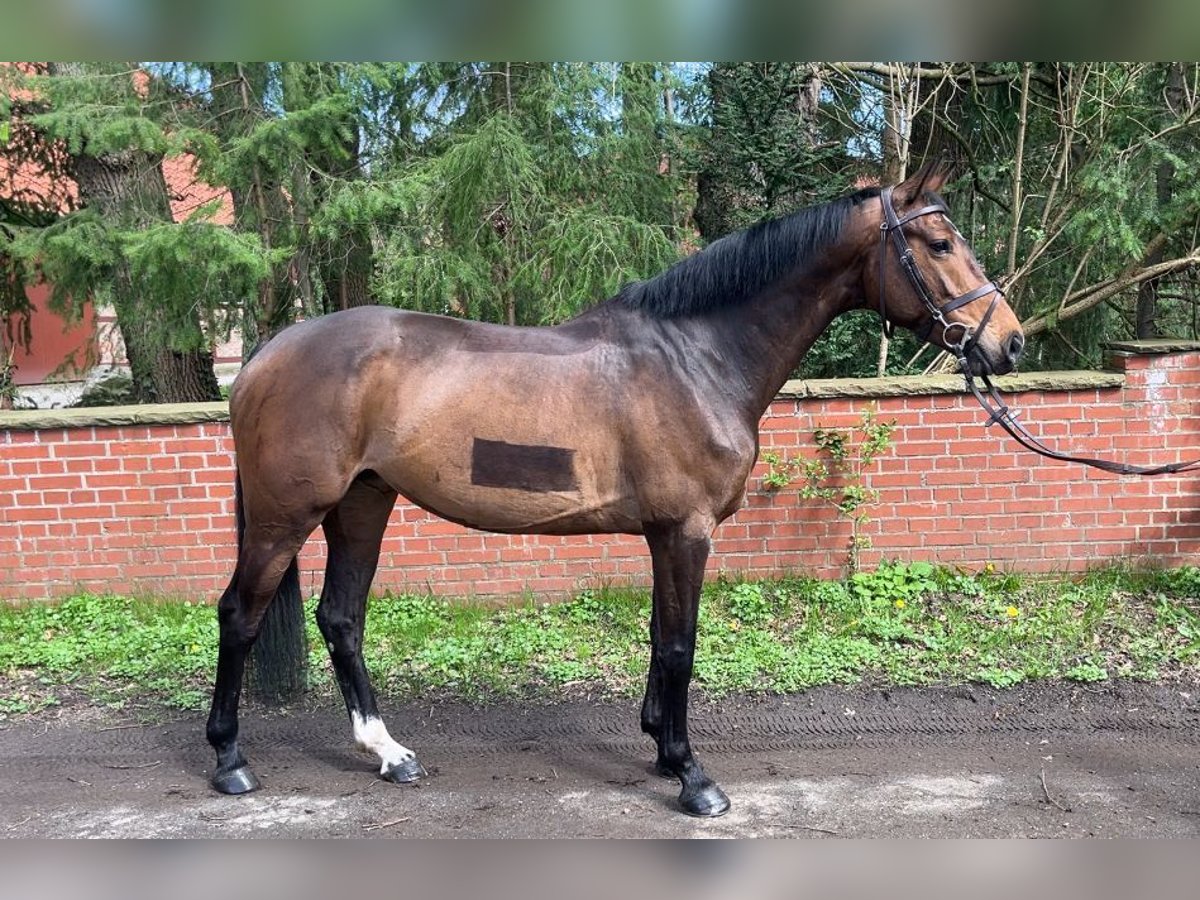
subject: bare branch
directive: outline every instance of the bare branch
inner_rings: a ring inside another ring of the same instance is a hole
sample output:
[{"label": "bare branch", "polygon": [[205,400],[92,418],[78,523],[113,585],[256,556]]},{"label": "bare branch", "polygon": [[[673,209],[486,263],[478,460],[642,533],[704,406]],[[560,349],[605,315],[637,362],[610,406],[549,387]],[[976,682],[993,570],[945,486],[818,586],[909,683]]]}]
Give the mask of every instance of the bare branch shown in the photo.
[{"label": "bare branch", "polygon": [[1041,314],[1021,324],[1026,337],[1045,331],[1058,322],[1074,317],[1130,288],[1147,280],[1175,272],[1186,270],[1200,265],[1200,246],[1191,250],[1188,255],[1124,273],[1114,278],[1108,279],[1080,290],[1070,297],[1055,314]]},{"label": "bare branch", "polygon": [[1031,63],[1025,62],[1022,67],[1021,98],[1018,116],[1017,140],[1012,181],[1012,220],[1008,252],[1008,260],[1005,272],[1010,276],[1015,270],[1023,205],[1022,190],[1023,192],[1022,175],[1026,134],[1028,124],[1029,90]]},{"label": "bare branch", "polygon": [[[909,77],[939,79],[951,79],[959,83],[988,86],[1012,84],[1021,78],[1021,73],[1000,73],[980,72],[975,64],[946,64],[938,67],[891,63],[867,62],[834,62],[828,64],[833,71],[850,76],[874,76],[878,78],[877,86],[882,87],[888,78],[903,74]],[[1038,79],[1053,87],[1051,80],[1039,75]]]}]

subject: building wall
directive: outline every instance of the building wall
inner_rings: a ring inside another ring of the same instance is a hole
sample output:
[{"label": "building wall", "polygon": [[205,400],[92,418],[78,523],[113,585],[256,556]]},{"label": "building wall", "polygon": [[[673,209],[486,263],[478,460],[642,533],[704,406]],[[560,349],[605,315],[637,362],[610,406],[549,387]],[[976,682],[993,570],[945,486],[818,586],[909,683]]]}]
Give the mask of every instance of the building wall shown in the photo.
[{"label": "building wall", "polygon": [[[789,383],[760,425],[763,448],[787,455],[811,455],[814,429],[856,426],[868,408],[897,423],[891,450],[872,469],[868,483],[880,493],[865,531],[874,545],[862,558],[868,566],[882,558],[917,559],[974,570],[986,565],[1027,572],[1073,571],[1122,559],[1169,567],[1200,562],[1200,478],[1192,474],[1151,478],[1119,477],[1080,466],[1042,460],[1022,450],[997,428],[987,429],[973,399],[961,394],[961,378]],[[218,405],[0,413],[0,600],[56,598],[81,590],[215,599],[234,566],[233,451],[225,407]],[[1051,373],[1000,380],[1031,431],[1063,449],[1148,464],[1200,456],[1200,345],[1136,345],[1116,354],[1110,373]],[[529,592],[550,598],[602,583],[649,583],[649,563],[643,540],[629,536],[556,537],[490,535],[455,526],[402,502],[395,510],[385,540],[375,589],[509,597]],[[761,462],[751,479],[745,507],[717,530],[709,572],[761,576],[800,572],[832,577],[844,569],[849,526],[825,505],[800,499],[794,489],[765,490]],[[304,589],[318,592],[325,550],[318,531],[301,555]]]},{"label": "building wall", "polygon": [[[69,321],[51,308],[51,288],[44,283],[24,288],[29,304],[29,316],[28,327],[35,338],[27,347],[16,341],[13,350],[13,361],[16,368],[14,380],[17,386],[38,385],[48,382],[81,381],[98,359],[95,317],[91,304],[87,303],[78,322]],[[14,317],[11,323],[0,320],[0,328],[8,327],[17,332],[26,324]]]}]

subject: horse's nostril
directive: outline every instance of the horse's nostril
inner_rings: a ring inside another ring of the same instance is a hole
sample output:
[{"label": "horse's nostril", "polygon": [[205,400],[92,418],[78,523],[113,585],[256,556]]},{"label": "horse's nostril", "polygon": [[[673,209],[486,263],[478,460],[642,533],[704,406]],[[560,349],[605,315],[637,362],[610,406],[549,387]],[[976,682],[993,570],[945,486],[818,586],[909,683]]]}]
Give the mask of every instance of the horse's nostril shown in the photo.
[{"label": "horse's nostril", "polygon": [[1019,333],[1013,333],[1010,337],[1007,344],[1006,353],[1009,361],[1015,364],[1022,352],[1024,347],[1024,337]]}]

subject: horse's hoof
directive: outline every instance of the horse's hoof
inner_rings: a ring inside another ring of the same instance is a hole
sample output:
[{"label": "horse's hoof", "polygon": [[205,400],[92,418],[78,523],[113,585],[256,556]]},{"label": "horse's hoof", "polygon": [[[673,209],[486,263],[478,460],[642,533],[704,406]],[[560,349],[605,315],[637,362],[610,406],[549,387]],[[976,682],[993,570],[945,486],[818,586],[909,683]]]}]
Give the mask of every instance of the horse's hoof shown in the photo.
[{"label": "horse's hoof", "polygon": [[695,817],[714,818],[724,815],[730,809],[730,802],[727,796],[716,784],[709,783],[690,793],[686,789],[680,796],[680,803],[687,814]]},{"label": "horse's hoof", "polygon": [[415,756],[390,766],[381,772],[381,778],[396,784],[403,784],[415,782],[427,775],[426,770]]},{"label": "horse's hoof", "polygon": [[257,790],[260,786],[260,782],[247,766],[243,765],[225,772],[216,772],[211,780],[212,787],[220,793],[230,795],[241,795]]}]

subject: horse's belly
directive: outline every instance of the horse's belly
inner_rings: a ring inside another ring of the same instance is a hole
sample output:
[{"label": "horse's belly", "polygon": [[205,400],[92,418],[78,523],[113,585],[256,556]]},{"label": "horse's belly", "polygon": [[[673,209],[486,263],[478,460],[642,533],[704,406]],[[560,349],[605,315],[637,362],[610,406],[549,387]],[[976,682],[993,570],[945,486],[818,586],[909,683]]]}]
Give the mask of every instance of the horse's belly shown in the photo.
[{"label": "horse's belly", "polygon": [[611,452],[599,452],[544,443],[532,444],[475,437],[469,440],[445,442],[435,448],[412,446],[375,469],[401,494],[423,508],[452,521],[489,531],[564,534],[621,532],[639,533],[641,519],[637,503]]},{"label": "horse's belly", "polygon": [[639,517],[631,514],[627,504],[569,491],[535,492],[521,489],[484,486],[464,486],[448,489],[426,485],[400,492],[415,504],[447,520],[482,530],[505,533],[575,534],[608,533],[641,533]]}]

